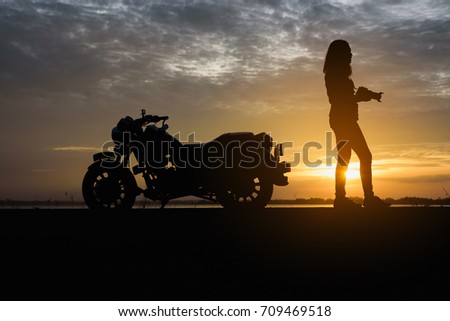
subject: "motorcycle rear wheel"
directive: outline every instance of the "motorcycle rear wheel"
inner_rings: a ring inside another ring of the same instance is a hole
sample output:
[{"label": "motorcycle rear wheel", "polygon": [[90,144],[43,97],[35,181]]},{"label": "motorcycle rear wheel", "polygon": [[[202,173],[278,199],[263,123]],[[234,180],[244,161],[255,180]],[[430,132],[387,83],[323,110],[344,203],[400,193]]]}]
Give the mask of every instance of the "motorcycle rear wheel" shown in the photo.
[{"label": "motorcycle rear wheel", "polygon": [[272,196],[273,190],[273,183],[265,177],[256,177],[247,179],[245,183],[243,182],[236,183],[217,194],[217,199],[222,206],[227,209],[248,211],[262,209],[268,204]]},{"label": "motorcycle rear wheel", "polygon": [[82,191],[85,202],[90,209],[131,209],[134,204],[136,195],[136,182],[133,175],[129,170],[121,168],[115,169],[106,169],[99,165],[90,168],[85,175],[82,184]]}]

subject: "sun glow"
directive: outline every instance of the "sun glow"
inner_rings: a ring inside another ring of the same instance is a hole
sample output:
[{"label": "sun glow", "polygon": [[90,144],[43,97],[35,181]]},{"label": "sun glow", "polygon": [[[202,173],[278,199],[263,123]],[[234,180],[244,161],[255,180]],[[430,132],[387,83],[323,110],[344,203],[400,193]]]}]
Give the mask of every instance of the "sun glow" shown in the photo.
[{"label": "sun glow", "polygon": [[[321,177],[334,178],[335,176],[335,170],[336,166],[335,165],[333,166],[329,166],[317,168],[310,171],[309,176]],[[346,175],[347,179],[360,179],[360,170],[359,172],[360,167],[359,162],[351,162],[348,167],[348,169]]]},{"label": "sun glow", "polygon": [[349,179],[360,179],[360,170],[359,163],[350,163],[348,169],[346,173],[346,178]]}]

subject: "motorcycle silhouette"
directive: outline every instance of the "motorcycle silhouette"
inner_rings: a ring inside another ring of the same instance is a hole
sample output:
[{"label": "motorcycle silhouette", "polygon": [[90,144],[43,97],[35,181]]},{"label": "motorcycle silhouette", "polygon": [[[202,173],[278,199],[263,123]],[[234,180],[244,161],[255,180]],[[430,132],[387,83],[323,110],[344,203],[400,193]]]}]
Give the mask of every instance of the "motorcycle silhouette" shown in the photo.
[{"label": "motorcycle silhouette", "polygon": [[[92,209],[128,209],[133,207],[136,196],[143,194],[146,198],[161,202],[161,209],[172,199],[191,195],[220,203],[225,209],[250,210],[264,208],[271,199],[274,185],[283,186],[288,185],[288,179],[284,174],[290,171],[290,164],[278,161],[283,152],[281,144],[275,146],[270,135],[263,133],[255,134],[248,132],[225,133],[213,140],[205,143],[184,144],[167,132],[168,127],[166,123],[168,116],[147,115],[143,108],[140,118],[134,119],[129,116],[122,118],[112,130],[113,150],[103,151],[93,155],[94,162],[89,166],[82,183],[82,193],[87,206]],[[133,175],[142,175],[146,188],[139,187]],[[130,169],[130,155],[135,157],[137,164]]]}]

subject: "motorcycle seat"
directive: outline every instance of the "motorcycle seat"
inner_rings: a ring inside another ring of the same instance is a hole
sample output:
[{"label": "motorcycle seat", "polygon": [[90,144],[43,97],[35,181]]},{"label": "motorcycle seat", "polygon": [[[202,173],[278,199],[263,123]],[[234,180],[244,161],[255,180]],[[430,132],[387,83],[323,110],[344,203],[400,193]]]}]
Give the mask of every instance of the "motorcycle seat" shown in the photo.
[{"label": "motorcycle seat", "polygon": [[190,148],[196,149],[197,148],[201,148],[206,144],[213,142],[219,142],[223,144],[226,144],[233,141],[245,141],[250,139],[254,137],[254,134],[251,132],[234,132],[230,133],[225,133],[210,141],[202,143],[194,143],[184,144],[185,147]]},{"label": "motorcycle seat", "polygon": [[230,133],[225,133],[219,136],[215,139],[212,141],[217,141],[223,144],[226,144],[233,141],[245,141],[250,139],[254,137],[254,134],[251,132],[234,132]]}]

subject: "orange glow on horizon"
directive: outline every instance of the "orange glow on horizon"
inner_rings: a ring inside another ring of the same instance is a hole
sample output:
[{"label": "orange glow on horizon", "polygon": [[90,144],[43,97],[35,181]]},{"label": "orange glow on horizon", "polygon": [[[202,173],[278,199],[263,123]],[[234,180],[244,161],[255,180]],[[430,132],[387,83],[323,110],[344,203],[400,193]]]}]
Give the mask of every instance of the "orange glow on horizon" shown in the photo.
[{"label": "orange glow on horizon", "polygon": [[[334,179],[335,173],[336,164],[333,164],[333,166],[323,166],[316,168],[309,168],[301,170],[296,171],[296,176],[301,176],[305,175],[310,176],[326,178],[330,179]],[[360,165],[358,160],[354,162],[350,162],[346,175],[348,180],[360,180]],[[377,168],[373,168],[373,175],[381,177],[385,176],[387,171],[386,169]],[[384,165],[388,165],[390,162],[379,161],[375,162],[377,167],[380,167]]]}]

